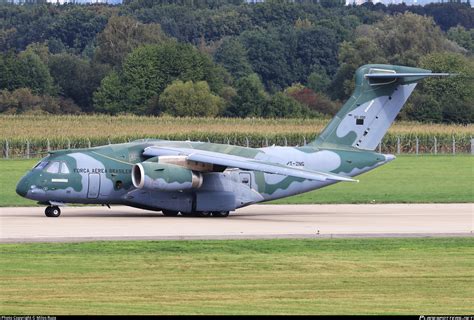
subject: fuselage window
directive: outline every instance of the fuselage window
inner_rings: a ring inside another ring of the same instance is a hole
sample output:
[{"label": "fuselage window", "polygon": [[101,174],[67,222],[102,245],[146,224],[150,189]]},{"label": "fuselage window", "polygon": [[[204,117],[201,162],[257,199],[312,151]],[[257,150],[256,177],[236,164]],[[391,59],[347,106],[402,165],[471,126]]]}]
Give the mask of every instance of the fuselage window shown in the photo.
[{"label": "fuselage window", "polygon": [[65,162],[61,162],[61,174],[69,174],[70,172],[68,167],[66,163]]},{"label": "fuselage window", "polygon": [[52,162],[46,169],[46,172],[51,173],[58,173],[59,171],[60,163],[55,161],[56,162]]}]

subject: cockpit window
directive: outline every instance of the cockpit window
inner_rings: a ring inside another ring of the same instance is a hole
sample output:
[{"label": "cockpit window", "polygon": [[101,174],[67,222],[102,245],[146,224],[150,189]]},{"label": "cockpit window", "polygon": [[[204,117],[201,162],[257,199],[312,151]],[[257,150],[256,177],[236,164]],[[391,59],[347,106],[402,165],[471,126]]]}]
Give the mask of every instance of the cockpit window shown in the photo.
[{"label": "cockpit window", "polygon": [[51,162],[51,164],[46,168],[46,172],[53,173],[58,173],[59,171],[60,163],[55,161],[56,162]]},{"label": "cockpit window", "polygon": [[61,173],[64,174],[69,174],[70,172],[68,167],[66,163],[65,162],[61,162]]},{"label": "cockpit window", "polygon": [[35,165],[33,169],[40,170],[42,170],[48,165],[49,161],[41,161]]}]

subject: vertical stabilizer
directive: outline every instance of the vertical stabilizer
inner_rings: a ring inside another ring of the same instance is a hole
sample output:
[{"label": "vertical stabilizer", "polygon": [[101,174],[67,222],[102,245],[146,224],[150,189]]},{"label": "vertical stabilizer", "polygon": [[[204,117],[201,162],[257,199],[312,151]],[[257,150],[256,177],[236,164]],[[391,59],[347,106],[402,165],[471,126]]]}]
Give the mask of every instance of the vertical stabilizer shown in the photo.
[{"label": "vertical stabilizer", "polygon": [[356,70],[355,81],[356,87],[350,98],[313,143],[318,146],[327,145],[336,145],[368,150],[374,150],[380,142],[414,89],[418,81],[429,76],[446,76],[450,74],[435,74],[428,70],[410,67],[387,65],[365,65]]}]

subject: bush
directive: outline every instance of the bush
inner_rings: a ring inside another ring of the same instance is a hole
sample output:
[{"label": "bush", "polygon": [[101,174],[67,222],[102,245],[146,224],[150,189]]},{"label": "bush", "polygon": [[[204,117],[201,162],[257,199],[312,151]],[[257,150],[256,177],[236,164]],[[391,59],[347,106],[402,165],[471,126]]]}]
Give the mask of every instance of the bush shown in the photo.
[{"label": "bush", "polygon": [[0,91],[0,113],[17,114],[23,113],[32,114],[50,113],[50,114],[73,113],[80,113],[80,108],[71,101],[73,100],[53,97],[46,95],[34,95],[29,88],[21,88],[10,92],[7,90]]},{"label": "bush", "polygon": [[211,93],[209,86],[206,81],[200,81],[195,83],[191,81],[184,82],[179,80],[176,80],[166,88],[159,98],[159,106],[162,112],[175,116],[183,117],[188,116],[199,117],[204,116],[209,117],[213,117],[219,114],[224,104],[223,99]]}]

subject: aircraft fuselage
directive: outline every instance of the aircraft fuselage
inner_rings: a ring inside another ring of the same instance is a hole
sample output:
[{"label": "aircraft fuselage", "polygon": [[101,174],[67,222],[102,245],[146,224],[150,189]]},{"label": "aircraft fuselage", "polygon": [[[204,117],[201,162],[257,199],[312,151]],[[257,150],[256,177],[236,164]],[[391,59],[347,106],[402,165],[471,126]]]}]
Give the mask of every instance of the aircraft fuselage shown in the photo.
[{"label": "aircraft fuselage", "polygon": [[182,212],[207,211],[229,211],[255,203],[286,197],[316,189],[335,183],[335,181],[317,181],[276,174],[271,174],[258,171],[235,169],[225,169],[221,172],[202,172],[200,176],[202,180],[198,188],[170,191],[135,188],[132,182],[132,169],[134,165],[148,159],[142,155],[144,149],[151,146],[185,148],[223,153],[305,169],[325,171],[352,177],[368,171],[391,160],[394,156],[387,156],[370,151],[334,149],[320,149],[313,146],[291,147],[268,147],[256,149],[222,144],[153,140],[145,140],[122,144],[109,145],[87,149],[64,150],[54,152],[45,158],[22,178],[17,187],[17,193],[25,197],[45,204],[64,203],[108,204],[120,204],[154,210],[170,210]]}]

